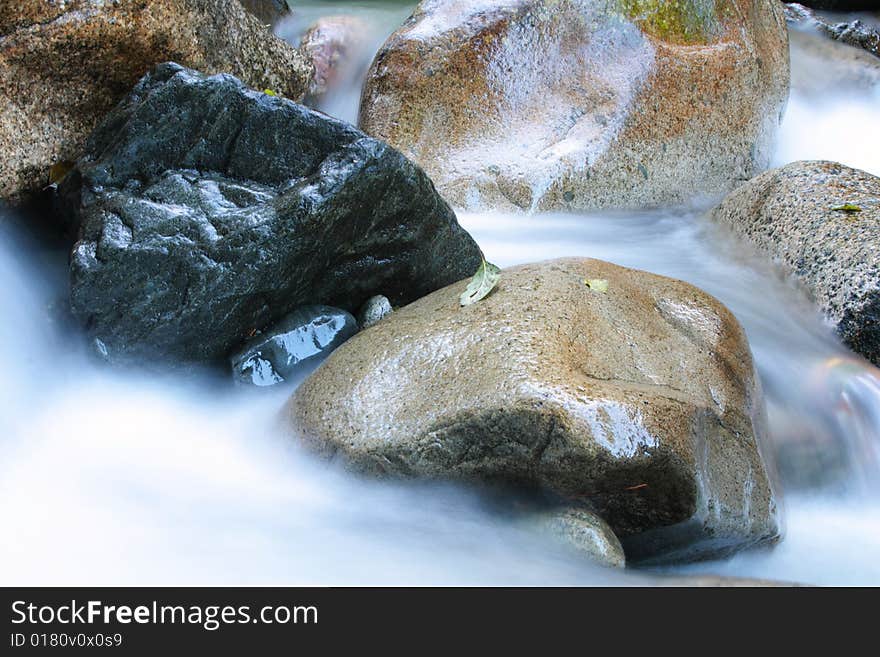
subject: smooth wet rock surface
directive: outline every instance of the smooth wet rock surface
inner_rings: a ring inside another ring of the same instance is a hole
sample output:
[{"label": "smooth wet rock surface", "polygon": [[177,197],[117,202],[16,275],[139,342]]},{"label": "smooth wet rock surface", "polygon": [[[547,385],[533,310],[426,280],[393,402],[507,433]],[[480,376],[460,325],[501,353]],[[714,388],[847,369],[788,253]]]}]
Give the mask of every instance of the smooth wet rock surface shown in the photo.
[{"label": "smooth wet rock surface", "polygon": [[788,95],[789,72],[786,27],[780,4],[774,0],[688,0],[673,3],[627,0],[600,2],[584,0],[508,0],[493,2],[424,0],[409,20],[389,38],[376,57],[364,87],[359,124],[366,132],[385,140],[423,165],[447,201],[465,208],[578,209],[657,206],[685,202],[693,196],[721,194],[769,166],[772,140]]},{"label": "smooth wet rock surface", "polygon": [[588,559],[605,566],[621,568],[625,567],[625,554],[618,538],[607,524],[595,514],[585,509],[571,508],[563,508],[544,511],[530,521],[539,530],[555,539],[558,543]]},{"label": "smooth wet rock surface", "polygon": [[[712,297],[683,282],[587,259],[568,259],[504,269],[499,285],[487,298],[463,308],[458,300],[468,281],[456,283],[403,308],[342,346],[295,392],[286,410],[299,438],[318,453],[339,460],[354,470],[380,476],[438,478],[500,483],[555,496],[561,502],[586,506],[612,527],[632,560],[688,559],[727,552],[777,537],[774,494],[760,453],[766,430],[763,400],[744,333],[730,312]],[[606,294],[588,288],[584,279],[607,279]]]},{"label": "smooth wet rock surface", "polygon": [[[751,242],[795,277],[804,286],[847,345],[876,364],[880,364],[880,179],[868,173],[833,162],[807,161],[797,162],[764,173],[730,194],[713,213],[714,218]],[[859,211],[847,212],[839,208],[854,205]]]},{"label": "smooth wet rock surface", "polygon": [[78,159],[87,136],[101,120],[155,64],[173,60],[209,73],[232,73],[258,89],[269,88],[297,100],[306,90],[311,68],[294,48],[272,35],[262,21],[244,10],[237,0],[122,0],[111,2],[100,0],[68,0],[59,3],[40,0],[16,0],[0,4],[0,125],[0,196],[20,202],[49,184],[51,166]]},{"label": "smooth wet rock surface", "polygon": [[91,336],[101,341],[111,361],[176,365],[221,363],[256,331],[269,327],[299,305],[321,303],[355,311],[366,299],[381,292],[397,304],[406,303],[474,272],[480,261],[480,251],[422,171],[395,150],[347,125],[284,99],[248,89],[232,76],[205,76],[169,63],[145,78],[89,138],[85,154],[60,188],[60,197],[80,226],[80,238],[71,252],[71,306]]},{"label": "smooth wet rock surface", "polygon": [[303,306],[295,310],[278,323],[252,339],[231,359],[232,372],[237,382],[263,387],[294,381],[303,378],[334,350],[358,331],[357,322],[351,314],[343,310],[327,306]]}]

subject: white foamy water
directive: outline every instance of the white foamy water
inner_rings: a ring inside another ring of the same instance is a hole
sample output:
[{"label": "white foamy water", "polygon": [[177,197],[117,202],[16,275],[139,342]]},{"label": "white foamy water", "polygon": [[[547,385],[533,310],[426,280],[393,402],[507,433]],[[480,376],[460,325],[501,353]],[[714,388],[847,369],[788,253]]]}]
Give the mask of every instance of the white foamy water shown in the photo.
[{"label": "white foamy water", "polygon": [[790,101],[780,135],[774,166],[780,166],[789,162],[807,159],[822,159],[840,162],[876,175],[880,174],[880,91],[874,94],[848,94],[824,100],[794,96]]},{"label": "white foamy water", "polygon": [[[46,251],[8,231],[0,233],[0,460],[0,585],[101,584],[627,584],[666,581],[591,567],[508,520],[471,493],[458,487],[365,481],[338,472],[304,454],[277,429],[276,418],[287,393],[247,396],[213,384],[142,380],[97,368],[81,355],[78,334],[56,318],[52,305],[63,295],[63,255]],[[787,536],[776,548],[671,570],[675,573],[709,573],[821,584],[880,584],[880,497],[877,490],[880,431],[880,372],[842,347],[800,291],[737,239],[708,224],[699,212],[661,211],[641,213],[604,213],[585,216],[462,214],[461,219],[493,261],[503,265],[564,256],[590,256],[683,279],[710,291],[731,308],[747,330],[767,397],[772,429],[767,450],[776,456],[787,487],[784,502]],[[879,112],[874,89],[828,97],[823,104],[792,97],[775,161],[829,157],[880,174]],[[339,3],[302,3],[301,17],[344,12],[350,5]],[[392,3],[376,29],[388,33],[403,10]],[[352,116],[358,94],[350,89],[335,100]],[[370,13],[367,3],[349,3],[359,11]]]}]

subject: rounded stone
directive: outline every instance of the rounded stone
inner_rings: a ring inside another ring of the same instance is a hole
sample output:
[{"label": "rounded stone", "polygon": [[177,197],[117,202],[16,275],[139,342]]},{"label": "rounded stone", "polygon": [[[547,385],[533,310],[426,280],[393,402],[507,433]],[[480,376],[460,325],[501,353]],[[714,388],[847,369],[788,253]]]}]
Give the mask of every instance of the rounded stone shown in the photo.
[{"label": "rounded stone", "polygon": [[611,528],[600,518],[586,509],[572,508],[562,508],[544,511],[531,520],[532,524],[553,538],[565,547],[601,565],[612,567],[623,568],[626,560],[623,548]]},{"label": "rounded stone", "polygon": [[[481,301],[462,308],[458,300],[468,281],[458,282],[410,304],[340,347],[293,395],[286,410],[298,438],[316,452],[338,460],[354,470],[380,476],[456,479],[536,490],[559,500],[560,506],[580,505],[598,514],[620,538],[630,560],[677,560],[724,553],[776,538],[778,532],[773,488],[760,449],[766,433],[765,409],[748,344],[739,323],[716,299],[682,282],[593,260],[565,259],[504,269],[495,290]],[[606,292],[590,289],[585,280],[607,280]]]},{"label": "rounded stone", "polygon": [[362,330],[374,325],[393,312],[392,306],[389,300],[385,297],[381,295],[376,295],[367,300],[358,312],[358,323]]},{"label": "rounded stone", "polygon": [[422,165],[448,201],[458,207],[538,210],[669,205],[687,201],[695,195],[717,195],[769,166],[773,138],[788,96],[789,66],[786,24],[777,0],[605,0],[506,0],[486,3],[467,0],[422,0],[409,20],[386,41],[374,60],[363,91],[359,124],[366,132],[390,143]]},{"label": "rounded stone", "polygon": [[360,79],[354,80],[355,73],[364,71],[359,69],[361,59],[365,59],[369,54],[365,52],[369,41],[370,27],[358,17],[342,15],[322,18],[309,28],[303,36],[300,43],[300,51],[313,67],[314,73],[310,82],[307,100],[309,104],[315,103],[330,90],[343,84],[360,85]]}]

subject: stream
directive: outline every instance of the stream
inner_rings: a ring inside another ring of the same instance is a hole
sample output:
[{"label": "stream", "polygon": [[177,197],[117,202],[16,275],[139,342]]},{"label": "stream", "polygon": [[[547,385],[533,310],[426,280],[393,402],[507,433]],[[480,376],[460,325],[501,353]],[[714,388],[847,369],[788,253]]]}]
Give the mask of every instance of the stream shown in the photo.
[{"label": "stream", "polygon": [[[539,535],[507,520],[476,494],[453,485],[374,482],[356,478],[314,460],[276,431],[277,413],[291,389],[249,395],[214,382],[135,378],[91,363],[78,333],[65,319],[66,253],[0,220],[0,363],[0,521],[7,539],[0,543],[0,580],[6,585],[304,585],[483,584],[546,585],[663,583],[669,575],[712,574],[827,585],[880,585],[880,371],[842,346],[800,288],[748,246],[707,220],[704,207],[580,215],[550,214],[459,213],[459,219],[492,261],[502,266],[565,256],[587,256],[682,279],[710,292],[730,308],[746,329],[764,388],[770,420],[770,446],[781,481],[785,537],[775,548],[741,553],[732,558],[652,571],[608,571],[580,561]],[[824,93],[794,87],[778,141],[774,166],[800,159],[832,159],[880,175],[880,84],[837,88],[793,42],[793,78],[819,80]],[[318,16],[355,12],[369,25],[371,54],[410,11],[412,2],[296,2],[297,15],[275,29],[293,43]],[[366,59],[319,106],[323,111],[353,122]]]}]

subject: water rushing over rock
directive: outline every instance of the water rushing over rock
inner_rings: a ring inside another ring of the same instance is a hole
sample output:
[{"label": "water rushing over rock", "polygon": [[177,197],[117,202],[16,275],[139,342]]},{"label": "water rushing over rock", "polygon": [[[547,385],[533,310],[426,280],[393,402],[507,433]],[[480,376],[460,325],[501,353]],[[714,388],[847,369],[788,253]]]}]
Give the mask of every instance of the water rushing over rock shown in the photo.
[{"label": "water rushing over rock", "polygon": [[668,3],[628,0],[619,2],[520,0],[478,2],[425,0],[379,51],[365,83],[359,122],[365,132],[386,140],[423,165],[446,198],[458,207],[535,210],[657,206],[684,202],[696,195],[722,193],[769,165],[771,143],[788,93],[788,57],[785,25],[778,2],[767,0],[687,1]]},{"label": "water rushing over rock", "polygon": [[[762,256],[700,213],[678,209],[631,213],[548,214],[480,213],[460,217],[492,262],[505,266],[567,256],[590,256],[684,280],[713,294],[732,310],[747,331],[770,411],[766,445],[780,463],[785,486],[786,538],[772,550],[741,551],[731,559],[670,568],[665,577],[633,569],[602,569],[556,545],[553,532],[508,511],[523,498],[502,498],[493,504],[456,486],[376,482],[346,475],[313,460],[279,435],[274,422],[289,388],[249,395],[225,385],[185,384],[173,377],[157,381],[102,367],[80,357],[77,327],[51,323],[51,306],[66,295],[67,254],[8,233],[0,215],[0,337],[0,522],[16,539],[0,542],[0,580],[7,585],[426,584],[572,585],[577,584],[758,585],[768,580],[860,585],[880,583],[880,507],[878,495],[880,440],[880,370],[846,350],[800,288]],[[880,120],[876,77],[865,73],[870,54],[815,36],[827,49],[801,47],[812,34],[796,32],[792,55],[798,79],[774,161],[782,166],[795,159],[832,159],[880,175],[880,133],[868,129]],[[403,2],[344,3],[303,0],[278,30],[303,30],[322,15],[345,13],[370,18],[371,37],[390,34],[407,12]],[[321,98],[321,107],[353,121],[360,84],[345,82]],[[614,537],[579,518],[565,531],[584,547],[615,548]],[[0,2],[0,13],[21,5]]]},{"label": "water rushing over rock", "polygon": [[750,241],[804,285],[846,344],[876,364],[880,364],[880,178],[837,163],[836,162],[797,162],[763,173],[730,194],[713,213],[713,217]]}]

